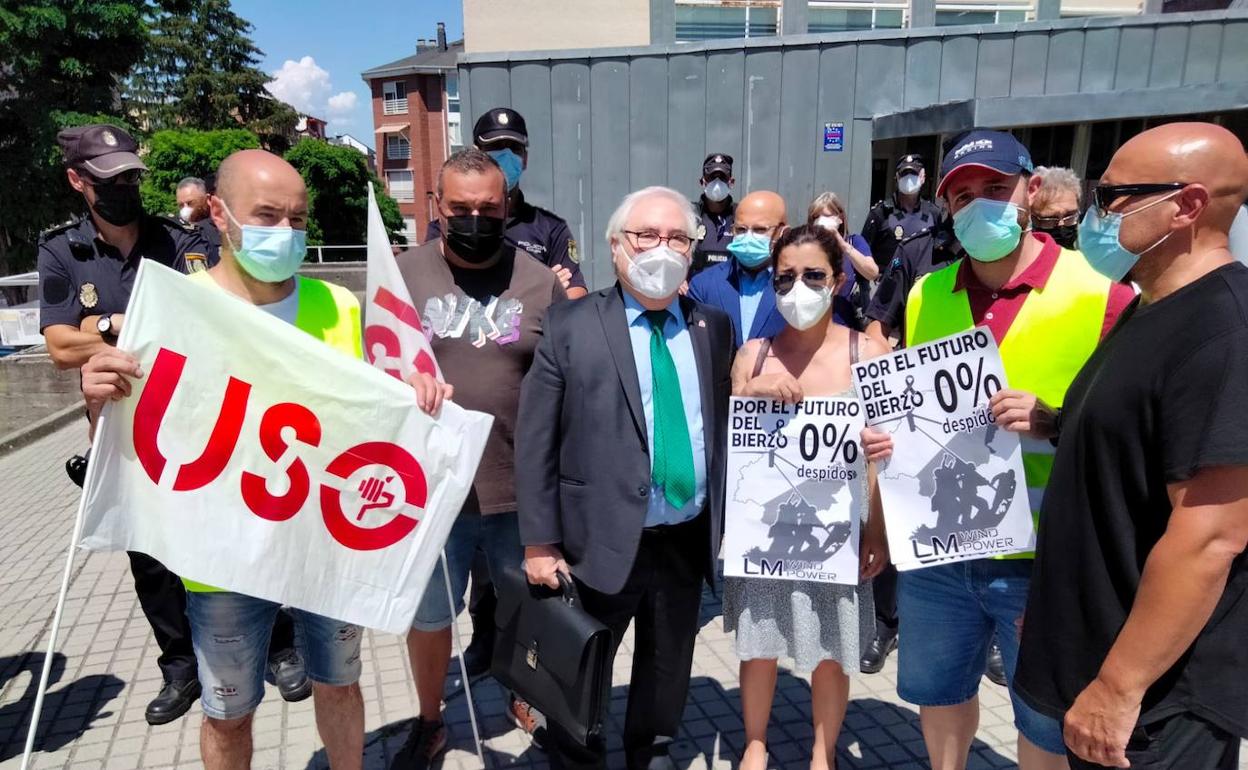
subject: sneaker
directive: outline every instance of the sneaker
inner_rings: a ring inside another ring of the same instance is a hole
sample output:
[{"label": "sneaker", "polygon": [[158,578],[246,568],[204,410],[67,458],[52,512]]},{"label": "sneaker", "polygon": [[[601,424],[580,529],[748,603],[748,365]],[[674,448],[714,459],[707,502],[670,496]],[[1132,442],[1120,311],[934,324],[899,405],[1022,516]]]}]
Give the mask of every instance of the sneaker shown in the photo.
[{"label": "sneaker", "polygon": [[507,716],[514,725],[526,733],[536,747],[541,748],[545,733],[544,717],[527,702],[513,694],[507,710]]},{"label": "sneaker", "polygon": [[414,721],[409,738],[400,749],[391,765],[389,770],[425,770],[430,767],[436,758],[445,751],[448,743],[448,733],[443,721],[428,721],[418,716]]}]

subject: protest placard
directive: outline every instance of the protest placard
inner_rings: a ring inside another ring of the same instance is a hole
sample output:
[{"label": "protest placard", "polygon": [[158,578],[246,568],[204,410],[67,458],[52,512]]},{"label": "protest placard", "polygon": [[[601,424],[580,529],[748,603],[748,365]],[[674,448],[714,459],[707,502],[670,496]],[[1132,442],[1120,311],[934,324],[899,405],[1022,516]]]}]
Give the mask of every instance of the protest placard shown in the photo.
[{"label": "protest placard", "polygon": [[852,398],[807,398],[795,405],[768,399],[732,397],[730,411],[724,551],[725,575],[847,584],[857,584],[860,520],[867,497],[865,467],[858,440],[864,423],[860,401]]},{"label": "protest placard", "polygon": [[193,281],[150,260],[142,260],[118,347],[137,357],[144,371],[130,397],[108,404],[102,412],[84,491],[84,546],[97,549],[124,549],[148,553],[184,578],[381,630],[406,632],[452,525],[468,493],[493,418],[444,402],[436,419],[418,410],[411,387],[213,286]]},{"label": "protest placard", "polygon": [[1019,437],[997,427],[989,406],[990,397],[1007,384],[998,348],[990,330],[978,328],[853,365],[853,372],[867,423],[893,435],[893,456],[879,468],[879,479],[892,561],[900,571],[941,563],[1034,550],[1034,534]]}]

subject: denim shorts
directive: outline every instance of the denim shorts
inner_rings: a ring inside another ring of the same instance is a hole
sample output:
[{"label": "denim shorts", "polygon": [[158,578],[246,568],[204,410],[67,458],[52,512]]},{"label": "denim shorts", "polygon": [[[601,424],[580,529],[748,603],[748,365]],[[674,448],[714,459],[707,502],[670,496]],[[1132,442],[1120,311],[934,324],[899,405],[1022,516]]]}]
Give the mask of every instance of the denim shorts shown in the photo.
[{"label": "denim shorts", "polygon": [[523,563],[523,549],[520,541],[517,513],[510,512],[494,514],[460,514],[453,526],[444,548],[450,572],[451,591],[455,599],[454,611],[450,606],[442,564],[440,558],[418,606],[412,626],[415,630],[429,632],[449,628],[453,619],[463,610],[466,591],[475,553],[479,549],[484,553],[490,575],[498,574],[501,569]]},{"label": "denim shorts", "polygon": [[[263,698],[269,646],[274,621],[281,604],[232,592],[187,592],[187,611],[202,690],[201,705],[206,716],[220,720],[238,719],[254,711]],[[296,609],[289,609],[294,622],[296,647],[304,662],[307,675],[313,682],[333,686],[345,686],[357,683],[361,672],[360,654],[362,629],[358,626]]]},{"label": "denim shorts", "polygon": [[962,704],[977,695],[985,669],[988,648],[995,634],[1002,651],[1017,729],[1032,743],[1050,753],[1065,754],[1061,723],[1037,712],[1019,698],[1012,687],[1019,649],[1019,636],[1016,621],[1025,611],[1032,561],[979,559],[899,573],[897,597],[900,634],[898,696],[918,706],[944,706]]}]

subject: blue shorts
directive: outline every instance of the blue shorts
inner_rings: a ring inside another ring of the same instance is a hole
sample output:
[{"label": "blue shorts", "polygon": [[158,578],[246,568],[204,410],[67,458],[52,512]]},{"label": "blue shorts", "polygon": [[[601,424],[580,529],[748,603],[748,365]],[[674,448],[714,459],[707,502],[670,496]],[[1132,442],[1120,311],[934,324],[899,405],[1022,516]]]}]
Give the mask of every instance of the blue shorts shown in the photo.
[{"label": "blue shorts", "polygon": [[976,696],[984,673],[988,648],[995,634],[1003,655],[1017,729],[1032,743],[1050,753],[1065,754],[1061,723],[1030,708],[1013,690],[1012,683],[1018,658],[1019,638],[1016,622],[1025,611],[1032,561],[979,559],[899,573],[897,595],[900,634],[898,696],[918,706],[942,706],[962,704]]},{"label": "blue shorts", "polygon": [[[192,642],[198,665],[198,677],[202,687],[201,706],[206,716],[220,720],[236,719],[251,714],[262,700],[270,639],[274,622],[281,604],[232,592],[197,592],[187,591],[187,615],[191,625]],[[296,609],[289,609],[294,621],[296,646],[303,660],[308,677],[314,682],[332,686],[345,686],[357,683],[361,672],[360,654],[362,629],[358,626]]]},{"label": "blue shorts", "polygon": [[497,574],[502,568],[523,563],[523,549],[520,541],[517,513],[510,512],[494,514],[460,514],[454,524],[444,548],[450,572],[451,591],[455,599],[454,611],[450,606],[442,564],[439,560],[418,607],[412,626],[415,630],[428,632],[437,631],[450,627],[453,620],[463,609],[466,590],[476,551],[480,549],[485,554],[487,566],[491,575]]}]

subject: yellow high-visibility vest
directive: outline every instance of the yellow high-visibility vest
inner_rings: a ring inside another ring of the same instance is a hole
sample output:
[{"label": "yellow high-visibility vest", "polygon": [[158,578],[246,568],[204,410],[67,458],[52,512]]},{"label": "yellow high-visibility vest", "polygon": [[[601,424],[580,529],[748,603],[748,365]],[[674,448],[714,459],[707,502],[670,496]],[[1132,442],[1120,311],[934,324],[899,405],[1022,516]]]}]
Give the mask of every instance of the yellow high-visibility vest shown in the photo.
[{"label": "yellow high-visibility vest", "polygon": [[[1092,269],[1081,252],[1061,249],[1052,273],[1043,288],[1032,288],[999,347],[1009,387],[1034,394],[1050,406],[1061,407],[1067,390],[1100,341],[1111,285],[1110,280]],[[909,293],[905,311],[907,345],[913,346],[969,330],[974,326],[967,291],[954,289],[962,260],[958,260],[919,279]],[[1045,488],[1050,478],[1055,450],[1050,442],[1021,437],[1023,460],[1031,510],[1037,523]],[[1031,552],[1004,558],[1033,558]]]}]

